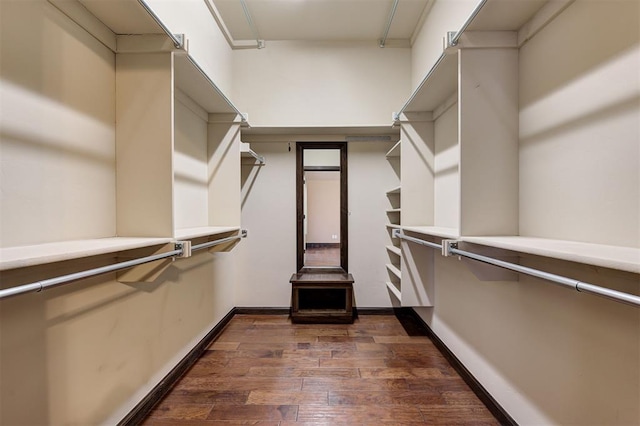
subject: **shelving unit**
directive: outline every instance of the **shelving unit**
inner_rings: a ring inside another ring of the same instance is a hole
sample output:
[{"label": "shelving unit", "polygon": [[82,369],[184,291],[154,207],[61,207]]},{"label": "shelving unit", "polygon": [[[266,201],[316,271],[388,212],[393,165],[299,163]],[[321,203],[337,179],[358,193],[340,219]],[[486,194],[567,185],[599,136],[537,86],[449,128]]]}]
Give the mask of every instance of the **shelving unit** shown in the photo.
[{"label": "shelving unit", "polygon": [[[552,238],[559,230],[563,238],[570,234],[566,226],[553,222],[559,220],[543,213],[553,203],[546,193],[534,193],[534,184],[550,180],[545,176],[549,166],[536,163],[546,157],[535,157],[524,150],[518,129],[523,112],[519,103],[519,48],[567,6],[533,0],[514,2],[488,0],[454,36],[455,43],[450,43],[397,115],[402,138],[410,138],[414,143],[402,145],[402,190],[403,202],[401,220],[403,230],[437,238],[457,239],[482,245],[637,273],[640,269],[640,248],[610,245],[607,241],[631,239],[619,234],[621,227],[609,226],[613,235],[598,231],[582,235],[574,232],[575,241]],[[570,162],[582,162],[582,156],[577,152],[563,156]],[[623,180],[617,181],[610,177],[610,187],[629,187]],[[577,173],[584,173],[583,168],[577,164],[568,166]],[[596,208],[581,214],[598,218]],[[564,204],[571,201],[566,197],[554,201]],[[403,255],[412,246],[403,244]],[[599,204],[594,198],[590,205]]]},{"label": "shelving unit", "polygon": [[[86,203],[79,211],[87,211],[87,217],[77,221],[71,232],[61,233],[51,225],[40,235],[21,237],[35,232],[12,231],[1,236],[5,247],[0,250],[0,269],[11,269],[153,246],[179,239],[205,238],[238,231],[240,226],[240,128],[244,121],[236,108],[190,55],[182,49],[183,36],[172,35],[141,1],[131,0],[106,3],[92,0],[72,1],[50,0],[52,4],[112,51],[115,68],[98,55],[84,59],[83,66],[93,68],[96,81],[91,84],[91,103],[84,106],[87,110],[113,111],[115,102],[115,116],[104,118],[105,122],[118,123],[113,128],[98,131],[86,125],[77,135],[61,137],[91,140],[105,152],[115,153],[115,159],[101,153],[99,167],[95,167],[98,154],[70,159],[52,178],[53,182],[70,173],[78,173],[84,187],[91,189],[91,199],[79,192],[76,185],[59,185],[55,197]],[[8,194],[3,200],[3,213],[27,223],[33,215],[20,214],[21,203]],[[21,180],[21,170],[3,166],[3,172],[8,179]],[[43,204],[44,192],[23,188],[33,198],[30,203]],[[12,157],[16,164],[24,161],[17,149]],[[100,214],[95,214],[93,206],[99,207]]]},{"label": "shelving unit", "polygon": [[[396,299],[396,303],[401,304],[401,273],[402,253],[400,247],[400,240],[393,237],[393,229],[401,229],[401,216],[402,212],[401,203],[402,196],[401,191],[401,186],[397,186],[385,192],[390,208],[386,212],[388,222],[386,226],[389,234],[390,244],[385,247],[390,261],[386,266],[389,275],[389,279],[386,283],[390,294]],[[394,171],[399,181],[401,173],[401,164],[402,138],[387,152],[386,157],[390,165]]]}]

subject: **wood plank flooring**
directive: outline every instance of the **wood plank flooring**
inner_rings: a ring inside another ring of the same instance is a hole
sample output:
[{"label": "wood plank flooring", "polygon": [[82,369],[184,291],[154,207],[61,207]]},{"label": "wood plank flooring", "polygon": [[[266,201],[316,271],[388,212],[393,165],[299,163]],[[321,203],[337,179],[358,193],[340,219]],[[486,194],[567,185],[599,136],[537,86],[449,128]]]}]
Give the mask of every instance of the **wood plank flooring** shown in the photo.
[{"label": "wood plank flooring", "polygon": [[320,247],[318,248],[306,248],[305,253],[304,263],[306,267],[317,266],[340,266],[340,247]]},{"label": "wood plank flooring", "polygon": [[408,425],[498,425],[497,421],[443,357],[427,336],[409,335],[394,315],[360,315],[354,324],[336,325],[292,324],[287,315],[236,315],[216,341],[145,420],[144,425],[233,425],[244,424],[267,425],[374,425],[385,424]]}]

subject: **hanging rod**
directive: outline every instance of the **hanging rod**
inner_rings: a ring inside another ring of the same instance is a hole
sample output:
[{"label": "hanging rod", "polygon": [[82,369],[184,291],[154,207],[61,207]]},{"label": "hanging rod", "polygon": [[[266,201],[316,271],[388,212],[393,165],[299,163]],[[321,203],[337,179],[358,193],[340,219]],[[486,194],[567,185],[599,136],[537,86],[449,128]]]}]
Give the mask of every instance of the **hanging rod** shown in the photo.
[{"label": "hanging rod", "polygon": [[381,40],[380,41],[379,47],[384,48],[385,46],[389,31],[396,12],[398,6],[399,0],[394,0],[390,14],[388,20],[384,34]]},{"label": "hanging rod", "polygon": [[261,40],[259,34],[251,16],[251,15],[245,0],[240,0],[240,2],[248,24],[252,32],[257,43],[257,49],[261,49],[265,47],[264,40]]},{"label": "hanging rod", "polygon": [[578,291],[603,297],[618,302],[640,307],[640,296],[635,295],[603,287],[535,269],[504,261],[458,249],[458,241],[454,240],[443,240],[442,246],[437,244],[404,235],[396,229],[393,234],[394,237],[412,242],[436,249],[441,249],[444,256],[456,255],[466,257],[481,262],[517,272],[523,274],[543,279]]},{"label": "hanging rod", "polygon": [[0,291],[0,299],[30,292],[39,292],[46,288],[60,285],[86,278],[124,269],[143,264],[171,257],[180,256],[184,253],[183,243],[177,242],[174,250],[164,253],[149,256],[102,267],[43,280],[32,283],[9,288]]},{"label": "hanging rod", "polygon": [[467,20],[465,21],[460,30],[457,31],[453,37],[449,39],[449,44],[452,46],[456,46],[460,38],[464,32],[473,21],[480,12],[487,2],[489,0],[481,0],[477,6],[476,6]]},{"label": "hanging rod", "polygon": [[421,245],[435,249],[440,250],[442,249],[442,246],[439,244],[407,236],[401,233],[399,229],[395,229],[393,232],[393,237],[412,242]]},{"label": "hanging rod", "polygon": [[224,243],[244,238],[246,238],[248,231],[246,230],[242,230],[240,235],[230,237],[221,239],[200,244],[191,246],[191,252],[207,248]]},{"label": "hanging rod", "polygon": [[173,34],[146,2],[145,0],[138,0],[138,2],[145,10],[150,16],[161,28],[165,32],[167,36],[171,38],[176,48],[182,49],[184,44],[184,36],[181,34]]},{"label": "hanging rod", "polygon": [[30,292],[39,292],[47,288],[56,286],[87,278],[136,266],[171,257],[189,257],[191,252],[238,239],[247,237],[247,230],[242,230],[240,235],[221,239],[189,247],[188,242],[179,241],[174,243],[175,249],[165,253],[158,254],[123,262],[70,274],[22,285],[0,290],[0,299],[6,298]]}]

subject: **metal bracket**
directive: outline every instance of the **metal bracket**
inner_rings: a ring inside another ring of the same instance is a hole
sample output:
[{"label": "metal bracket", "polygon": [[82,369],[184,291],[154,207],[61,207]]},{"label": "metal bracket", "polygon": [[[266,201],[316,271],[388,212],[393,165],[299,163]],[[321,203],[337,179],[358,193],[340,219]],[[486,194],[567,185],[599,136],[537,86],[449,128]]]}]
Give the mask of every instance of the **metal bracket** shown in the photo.
[{"label": "metal bracket", "polygon": [[186,48],[185,43],[185,35],[183,34],[173,34],[178,43],[176,44],[175,45],[176,48],[181,50]]},{"label": "metal bracket", "polygon": [[455,47],[457,44],[457,42],[454,42],[454,39],[457,34],[457,32],[455,31],[450,31],[446,33],[446,38],[445,36],[446,43],[445,50],[446,48]]},{"label": "metal bracket", "polygon": [[190,241],[178,241],[176,242],[175,243],[175,249],[178,250],[182,250],[182,254],[179,255],[178,258],[186,258],[191,257],[192,253],[192,242]]},{"label": "metal bracket", "polygon": [[248,235],[248,230],[246,229],[242,229],[241,232],[241,236],[242,238],[246,238]]},{"label": "metal bracket", "polygon": [[399,229],[393,229],[392,233],[392,237],[395,238],[400,238],[401,234],[401,230]]},{"label": "metal bracket", "polygon": [[457,249],[458,247],[458,240],[442,240],[441,247],[442,245],[442,255],[445,257],[449,257],[454,255],[451,251],[451,249]]}]

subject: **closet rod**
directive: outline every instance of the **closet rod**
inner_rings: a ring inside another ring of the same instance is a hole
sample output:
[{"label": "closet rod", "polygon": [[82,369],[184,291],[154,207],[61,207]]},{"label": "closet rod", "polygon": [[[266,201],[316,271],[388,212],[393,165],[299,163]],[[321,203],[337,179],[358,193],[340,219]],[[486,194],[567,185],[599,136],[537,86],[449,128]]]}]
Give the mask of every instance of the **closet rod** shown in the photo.
[{"label": "closet rod", "polygon": [[116,271],[147,263],[171,257],[180,256],[183,254],[183,243],[175,243],[175,250],[115,264],[74,273],[31,283],[0,290],[0,299],[6,298],[17,295],[30,292],[39,292],[47,288],[94,276]]},{"label": "closet rod", "polygon": [[399,230],[394,230],[393,236],[400,239],[405,240],[421,245],[429,247],[434,249],[441,250],[442,246],[439,244],[411,237],[405,235],[400,233]]},{"label": "closet rod", "polygon": [[640,306],[640,296],[635,295],[603,287],[543,271],[500,260],[470,252],[458,249],[457,246],[458,242],[453,240],[444,240],[442,245],[437,244],[407,236],[398,232],[394,232],[394,237],[409,241],[437,249],[440,248],[445,256],[454,255],[458,255],[523,274],[539,278],[582,292],[600,296],[614,301],[634,306]]},{"label": "closet rod", "polygon": [[394,0],[394,1],[383,36],[380,41],[379,47],[384,48],[387,40],[388,34],[390,30],[391,25],[398,7],[399,0]]},{"label": "closet rod", "polygon": [[138,0],[138,2],[146,11],[150,16],[161,28],[165,32],[167,36],[171,38],[176,48],[181,49],[184,43],[184,39],[183,35],[176,35],[171,32],[146,2],[145,0]]},{"label": "closet rod", "polygon": [[472,12],[468,19],[465,21],[460,30],[456,32],[454,36],[448,41],[451,46],[456,46],[459,40],[462,35],[480,12],[487,2],[489,0],[482,0],[475,8]]},{"label": "closet rod", "polygon": [[240,235],[230,237],[221,239],[200,244],[191,246],[191,252],[207,248],[224,243],[245,238],[247,235],[247,230],[242,230]]}]

